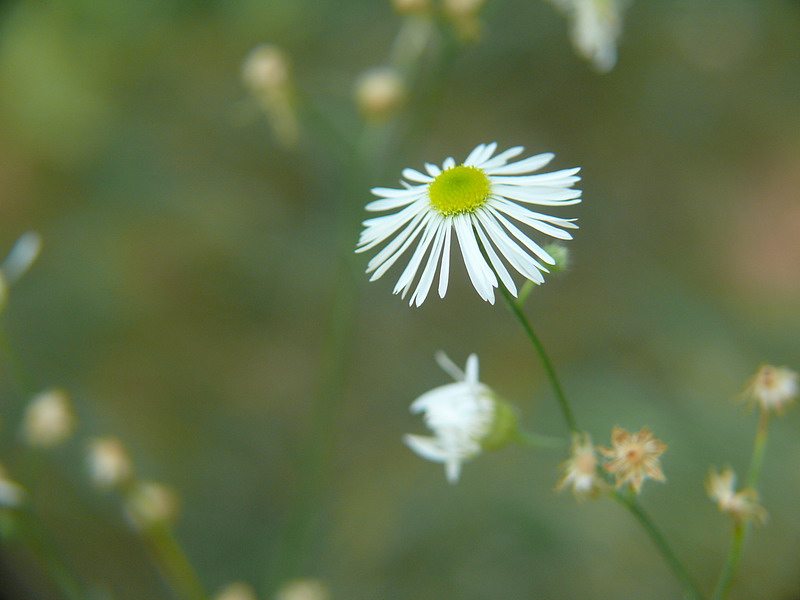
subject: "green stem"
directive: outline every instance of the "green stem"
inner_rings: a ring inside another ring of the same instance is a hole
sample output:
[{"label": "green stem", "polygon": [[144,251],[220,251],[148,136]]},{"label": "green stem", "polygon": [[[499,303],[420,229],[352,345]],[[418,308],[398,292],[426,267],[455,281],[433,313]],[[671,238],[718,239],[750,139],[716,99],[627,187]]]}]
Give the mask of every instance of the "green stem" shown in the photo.
[{"label": "green stem", "polygon": [[579,430],[575,418],[554,367],[542,343],[534,331],[527,318],[509,291],[501,284],[500,290],[509,307],[520,323],[526,334],[537,352],[547,374],[548,378],[555,393],[565,421],[571,432],[579,434]]},{"label": "green stem", "polygon": [[26,396],[34,393],[34,382],[33,378],[26,368],[21,358],[14,345],[7,334],[3,323],[0,322],[0,350],[5,356],[8,363],[11,375],[20,393]]},{"label": "green stem", "polygon": [[157,562],[165,578],[181,600],[208,600],[208,597],[192,565],[170,527],[166,525],[159,524],[147,527],[141,531],[141,535]]},{"label": "green stem", "polygon": [[34,557],[43,563],[48,573],[66,600],[86,600],[88,597],[83,584],[65,564],[59,552],[48,538],[46,533],[27,509],[8,512],[13,522],[13,531],[11,535],[17,535],[21,543],[25,545]]},{"label": "green stem", "polygon": [[533,447],[556,448],[562,448],[568,446],[568,441],[563,438],[544,436],[525,431],[518,428],[516,432],[516,442]]},{"label": "green stem", "polygon": [[[734,524],[731,536],[730,548],[714,593],[712,600],[723,600],[730,590],[736,570],[740,561],[742,549],[749,530],[749,523],[738,519]],[[770,413],[762,409],[754,441],[753,451],[744,488],[756,489],[763,463],[769,431]]]},{"label": "green stem", "polygon": [[691,598],[695,600],[702,600],[703,595],[698,586],[682,563],[675,554],[663,535],[634,497],[625,495],[618,490],[614,490],[612,497],[629,510],[646,532],[676,577],[681,583]]}]

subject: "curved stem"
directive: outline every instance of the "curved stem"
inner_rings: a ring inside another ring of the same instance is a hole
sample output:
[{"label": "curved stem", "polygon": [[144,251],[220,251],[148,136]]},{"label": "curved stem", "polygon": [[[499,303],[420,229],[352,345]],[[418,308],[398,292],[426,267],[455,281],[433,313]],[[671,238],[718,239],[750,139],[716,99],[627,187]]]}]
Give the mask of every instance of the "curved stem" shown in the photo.
[{"label": "curved stem", "polygon": [[548,436],[544,436],[532,433],[518,428],[516,432],[516,441],[522,444],[533,447],[556,448],[562,448],[568,446],[568,441],[563,438]]},{"label": "curved stem", "polygon": [[[736,520],[731,536],[730,548],[714,593],[712,600],[723,600],[727,595],[733,583],[733,578],[741,558],[741,553],[749,528],[749,523]],[[746,488],[756,489],[758,482],[764,458],[769,429],[770,413],[762,409],[755,437],[753,451],[745,484]]]},{"label": "curved stem", "polygon": [[673,551],[663,535],[638,502],[635,497],[625,495],[618,490],[613,490],[612,497],[629,510],[646,532],[667,563],[675,576],[681,583],[691,598],[698,600],[702,600],[703,595],[695,581]]},{"label": "curved stem", "polygon": [[141,535],[160,567],[165,578],[181,600],[208,600],[208,596],[199,580],[196,572],[180,544],[169,526],[165,524],[148,527],[141,531]]},{"label": "curved stem", "polygon": [[534,331],[527,318],[511,294],[502,284],[499,289],[511,310],[520,323],[539,356],[555,394],[565,421],[571,432],[578,433],[579,431],[575,418],[572,411],[554,367],[542,343]]}]

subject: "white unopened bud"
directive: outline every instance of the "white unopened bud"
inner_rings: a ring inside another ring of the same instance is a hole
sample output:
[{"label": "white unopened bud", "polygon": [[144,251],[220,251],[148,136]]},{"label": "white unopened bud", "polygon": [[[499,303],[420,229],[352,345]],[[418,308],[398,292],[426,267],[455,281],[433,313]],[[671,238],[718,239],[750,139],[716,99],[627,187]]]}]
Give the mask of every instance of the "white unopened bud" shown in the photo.
[{"label": "white unopened bud", "polygon": [[365,118],[379,121],[384,120],[394,114],[400,107],[405,99],[406,91],[405,85],[402,77],[396,70],[390,67],[377,67],[367,71],[356,81],[355,95],[358,106]]},{"label": "white unopened bud", "polygon": [[330,594],[326,586],[317,580],[313,579],[302,579],[288,582],[281,587],[276,596],[276,600],[329,600]]},{"label": "white unopened bud", "polygon": [[429,0],[392,0],[393,8],[400,14],[415,14],[425,12],[429,10],[430,6]]},{"label": "white unopened bud", "polygon": [[133,475],[133,466],[129,456],[123,444],[115,437],[103,437],[91,441],[88,448],[88,464],[92,480],[99,488],[108,489],[122,486],[130,481]]},{"label": "white unopened bud", "polygon": [[4,467],[0,464],[0,507],[5,508],[18,508],[25,501],[26,493],[25,489],[19,484],[10,480]]},{"label": "white unopened bud", "polygon": [[274,44],[263,44],[250,51],[244,62],[242,70],[243,81],[264,112],[271,125],[278,140],[286,146],[293,147],[297,144],[299,133],[289,62],[283,52]]},{"label": "white unopened bud", "polygon": [[288,62],[284,54],[277,46],[270,44],[262,44],[252,49],[245,59],[242,69],[242,76],[246,85],[255,92],[285,88],[289,84],[290,74]]},{"label": "white unopened bud", "polygon": [[5,278],[7,284],[12,284],[25,274],[35,262],[39,255],[41,250],[42,244],[41,236],[35,232],[31,231],[22,235],[14,245],[4,261],[0,266],[0,270]]},{"label": "white unopened bud", "polygon": [[174,491],[159,483],[151,482],[141,482],[131,491],[126,500],[125,506],[126,512],[133,525],[139,529],[147,529],[172,522],[177,519],[179,511],[179,504],[177,496]]},{"label": "white unopened bud", "polygon": [[23,433],[27,442],[32,446],[45,447],[50,447],[61,444],[69,438],[73,432],[76,424],[76,420],[71,407],[68,395],[63,389],[54,388],[41,393],[32,400],[27,409],[23,423]]},{"label": "white unopened bud", "polygon": [[257,600],[257,597],[253,588],[249,584],[242,582],[236,582],[228,585],[215,595],[213,600]]}]

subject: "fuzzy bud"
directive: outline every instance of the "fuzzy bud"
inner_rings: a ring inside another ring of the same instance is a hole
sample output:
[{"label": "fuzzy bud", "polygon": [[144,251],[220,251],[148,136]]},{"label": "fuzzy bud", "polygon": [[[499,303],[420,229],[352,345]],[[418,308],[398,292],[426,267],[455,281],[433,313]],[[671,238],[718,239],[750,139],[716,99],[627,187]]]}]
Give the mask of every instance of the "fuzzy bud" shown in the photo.
[{"label": "fuzzy bud", "polygon": [[281,587],[276,596],[276,600],[330,600],[330,594],[326,586],[314,579],[302,579],[288,582]]},{"label": "fuzzy bud", "polygon": [[382,121],[392,116],[402,106],[406,93],[405,85],[403,79],[399,73],[390,67],[378,67],[366,71],[357,81],[355,91],[356,101],[362,114],[367,120]]},{"label": "fuzzy bud", "polygon": [[133,478],[133,465],[125,447],[117,438],[112,437],[96,438],[90,442],[88,449],[88,464],[92,480],[100,489],[109,489],[121,487],[128,483]]},{"label": "fuzzy bud", "polygon": [[142,530],[160,526],[170,523],[177,519],[179,511],[179,503],[177,495],[173,491],[162,484],[153,482],[141,482],[131,491],[126,499],[125,507],[127,515],[135,527]]},{"label": "fuzzy bud", "polygon": [[57,388],[53,388],[38,395],[30,403],[25,414],[23,424],[23,433],[26,440],[29,445],[43,448],[56,446],[67,440],[75,430],[76,420],[71,407],[68,394],[64,390]]}]

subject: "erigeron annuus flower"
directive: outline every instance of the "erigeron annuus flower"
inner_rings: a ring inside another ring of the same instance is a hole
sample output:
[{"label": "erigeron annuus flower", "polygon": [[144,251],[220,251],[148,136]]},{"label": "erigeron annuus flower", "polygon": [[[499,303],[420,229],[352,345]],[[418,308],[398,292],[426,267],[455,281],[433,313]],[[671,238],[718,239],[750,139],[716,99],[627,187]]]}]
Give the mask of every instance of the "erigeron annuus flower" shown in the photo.
[{"label": "erigeron annuus flower", "polygon": [[516,416],[512,407],[496,397],[489,387],[479,381],[479,361],[477,355],[471,354],[467,360],[465,372],[463,372],[443,354],[439,353],[436,358],[441,367],[454,378],[457,382],[435,388],[416,399],[411,406],[412,413],[423,413],[426,424],[435,434],[431,437],[408,435],[404,436],[405,443],[420,456],[428,460],[444,463],[448,481],[455,484],[458,480],[462,463],[479,454],[482,450],[501,447],[511,440],[516,430]]},{"label": "erigeron annuus flower", "polygon": [[110,489],[126,485],[133,479],[133,464],[125,447],[120,440],[114,437],[104,437],[92,440],[89,445],[87,458],[90,475],[94,483],[101,489]]},{"label": "erigeron annuus flower", "polygon": [[781,415],[787,407],[796,399],[800,390],[797,373],[785,367],[776,367],[769,365],[763,365],[748,383],[744,393],[745,397],[752,404],[758,404],[762,410],[767,411],[771,410]]},{"label": "erigeron annuus flower", "polygon": [[635,492],[639,493],[644,480],[648,477],[662,482],[666,480],[660,466],[659,457],[667,449],[667,445],[656,438],[647,427],[643,427],[639,432],[632,434],[625,430],[615,426],[612,431],[612,448],[598,447],[599,451],[606,457],[612,459],[603,467],[615,476],[617,488],[628,482]]},{"label": "erigeron annuus flower", "polygon": [[23,433],[29,445],[46,448],[58,445],[66,441],[72,434],[76,425],[76,421],[67,392],[59,388],[53,388],[39,394],[31,401],[25,413],[23,424]]},{"label": "erigeron annuus flower", "polygon": [[424,174],[411,168],[403,171],[402,189],[374,188],[371,192],[380,198],[366,205],[368,211],[396,210],[394,213],[365,220],[356,252],[365,252],[391,239],[368,263],[367,273],[372,273],[371,281],[378,279],[416,242],[416,247],[392,292],[405,298],[421,268],[421,274],[409,302],[420,306],[428,295],[438,270],[438,295],[443,298],[448,288],[452,236],[455,236],[471,282],[480,296],[490,303],[494,303],[494,290],[501,283],[516,297],[517,289],[505,262],[530,281],[542,284],[547,266],[555,263],[554,259],[519,226],[562,240],[573,238],[567,230],[577,228],[572,219],[566,219],[532,211],[526,205],[560,206],[580,203],[581,191],[570,187],[579,180],[577,168],[533,175],[527,174],[542,168],[554,158],[552,153],[541,154],[511,163],[507,162],[523,152],[523,147],[515,147],[494,156],[497,143],[478,145],[460,165],[450,156],[440,167],[426,162]]},{"label": "erigeron annuus flower", "polygon": [[602,73],[608,72],[615,66],[617,59],[617,42],[622,30],[623,14],[629,0],[552,0],[571,20],[571,37],[573,45],[580,55],[591,61],[596,70]]},{"label": "erigeron annuus flower", "polygon": [[570,457],[559,466],[564,473],[556,486],[556,490],[560,490],[569,485],[572,489],[574,495],[580,501],[597,496],[607,484],[598,476],[597,470],[598,462],[594,446],[590,435],[586,432],[573,434],[573,438]]},{"label": "erigeron annuus flower", "polygon": [[739,522],[751,519],[763,524],[767,518],[767,512],[758,502],[758,494],[756,490],[750,488],[734,492],[736,480],[735,472],[728,467],[718,474],[714,469],[710,470],[706,482],[706,489],[709,496],[717,505],[720,511],[729,515]]}]

